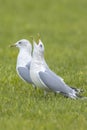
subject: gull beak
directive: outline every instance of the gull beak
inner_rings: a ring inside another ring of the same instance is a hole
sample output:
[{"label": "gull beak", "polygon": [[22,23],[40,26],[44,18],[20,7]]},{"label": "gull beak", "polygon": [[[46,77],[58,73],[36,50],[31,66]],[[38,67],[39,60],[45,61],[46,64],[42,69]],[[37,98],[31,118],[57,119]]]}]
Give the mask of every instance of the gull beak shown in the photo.
[{"label": "gull beak", "polygon": [[37,46],[36,42],[35,41],[33,36],[30,36],[30,38],[31,38],[33,42],[33,46]]},{"label": "gull beak", "polygon": [[36,47],[37,47],[37,44],[34,40],[33,42],[33,46]]},{"label": "gull beak", "polygon": [[13,44],[8,47],[16,47],[16,44]]},{"label": "gull beak", "polygon": [[34,44],[34,37],[32,36],[30,36],[31,39]]},{"label": "gull beak", "polygon": [[38,43],[39,45],[40,38],[40,34],[38,33],[37,35],[38,39]]},{"label": "gull beak", "polygon": [[32,36],[29,37],[32,39],[33,42],[34,38],[33,36]]}]

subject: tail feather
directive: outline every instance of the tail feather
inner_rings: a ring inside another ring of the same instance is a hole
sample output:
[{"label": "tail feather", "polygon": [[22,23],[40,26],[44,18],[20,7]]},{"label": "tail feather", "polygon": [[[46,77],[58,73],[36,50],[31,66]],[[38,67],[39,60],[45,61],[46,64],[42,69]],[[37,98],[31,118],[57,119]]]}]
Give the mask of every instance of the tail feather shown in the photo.
[{"label": "tail feather", "polygon": [[80,95],[83,91],[83,90],[72,87],[70,87],[74,90],[73,91],[72,93],[65,93],[61,92],[61,94],[68,98],[77,99],[83,99],[81,100],[87,99],[87,97],[82,96]]},{"label": "tail feather", "polygon": [[81,89],[77,89],[79,88],[70,87],[76,91],[76,93],[80,93],[85,92]]}]

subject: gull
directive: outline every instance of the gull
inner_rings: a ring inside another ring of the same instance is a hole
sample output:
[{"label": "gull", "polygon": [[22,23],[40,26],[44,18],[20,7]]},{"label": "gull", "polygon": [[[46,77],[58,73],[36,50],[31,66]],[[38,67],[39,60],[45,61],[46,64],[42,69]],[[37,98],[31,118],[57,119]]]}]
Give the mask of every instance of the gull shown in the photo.
[{"label": "gull", "polygon": [[19,48],[19,53],[17,59],[16,69],[17,73],[22,80],[31,84],[33,84],[33,83],[30,76],[30,65],[32,57],[31,52],[32,54],[32,48],[31,44],[28,40],[24,39],[17,41],[16,43],[10,46],[11,47],[15,47]]},{"label": "gull", "polygon": [[33,42],[34,46],[33,54],[30,67],[30,75],[32,80],[35,85],[36,86],[40,88],[44,89],[45,92],[52,91],[56,93],[59,93],[67,97],[74,99],[76,99],[80,97],[79,92],[80,94],[80,89],[73,88],[69,86],[64,82],[63,78],[62,78],[56,74],[50,69],[46,63],[45,59],[44,58],[44,46],[41,40],[39,38],[39,42],[38,45],[35,41]]}]

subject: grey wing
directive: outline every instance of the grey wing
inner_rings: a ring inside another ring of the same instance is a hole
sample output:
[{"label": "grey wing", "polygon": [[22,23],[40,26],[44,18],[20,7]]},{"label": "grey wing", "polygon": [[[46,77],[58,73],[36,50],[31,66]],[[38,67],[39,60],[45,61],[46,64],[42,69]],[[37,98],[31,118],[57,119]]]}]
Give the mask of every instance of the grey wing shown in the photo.
[{"label": "grey wing", "polygon": [[27,63],[26,67],[18,67],[17,70],[20,77],[24,80],[29,83],[33,83],[32,82],[30,75],[30,65],[28,64]]},{"label": "grey wing", "polygon": [[45,85],[49,88],[55,92],[69,93],[72,92],[72,88],[71,88],[67,85],[65,83],[62,79],[61,81],[61,78],[55,74],[55,73],[50,70],[46,70],[45,72],[40,71],[39,74],[40,78]]}]

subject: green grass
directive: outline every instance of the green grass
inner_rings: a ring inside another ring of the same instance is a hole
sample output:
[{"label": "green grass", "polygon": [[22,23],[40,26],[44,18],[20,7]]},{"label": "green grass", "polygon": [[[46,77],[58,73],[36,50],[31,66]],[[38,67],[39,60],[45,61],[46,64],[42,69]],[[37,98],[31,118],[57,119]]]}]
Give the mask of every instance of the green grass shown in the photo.
[{"label": "green grass", "polygon": [[60,95],[55,96],[53,93],[48,94],[46,98],[44,98],[43,90],[34,90],[31,85],[23,82],[18,76],[15,69],[16,65],[16,58],[18,53],[18,49],[11,49],[7,46],[23,38],[31,40],[29,36],[34,35],[36,38],[36,34],[39,32],[41,35],[42,40],[45,46],[45,57],[47,62],[52,70],[64,78],[65,82],[71,86],[75,86],[78,88],[82,88],[84,91],[83,95],[87,97],[87,0],[44,0],[36,0],[38,1],[33,0],[29,1],[30,0],[14,0],[16,1],[8,0],[1,0],[0,3],[0,130],[87,130],[87,100],[74,100],[65,98]]}]

